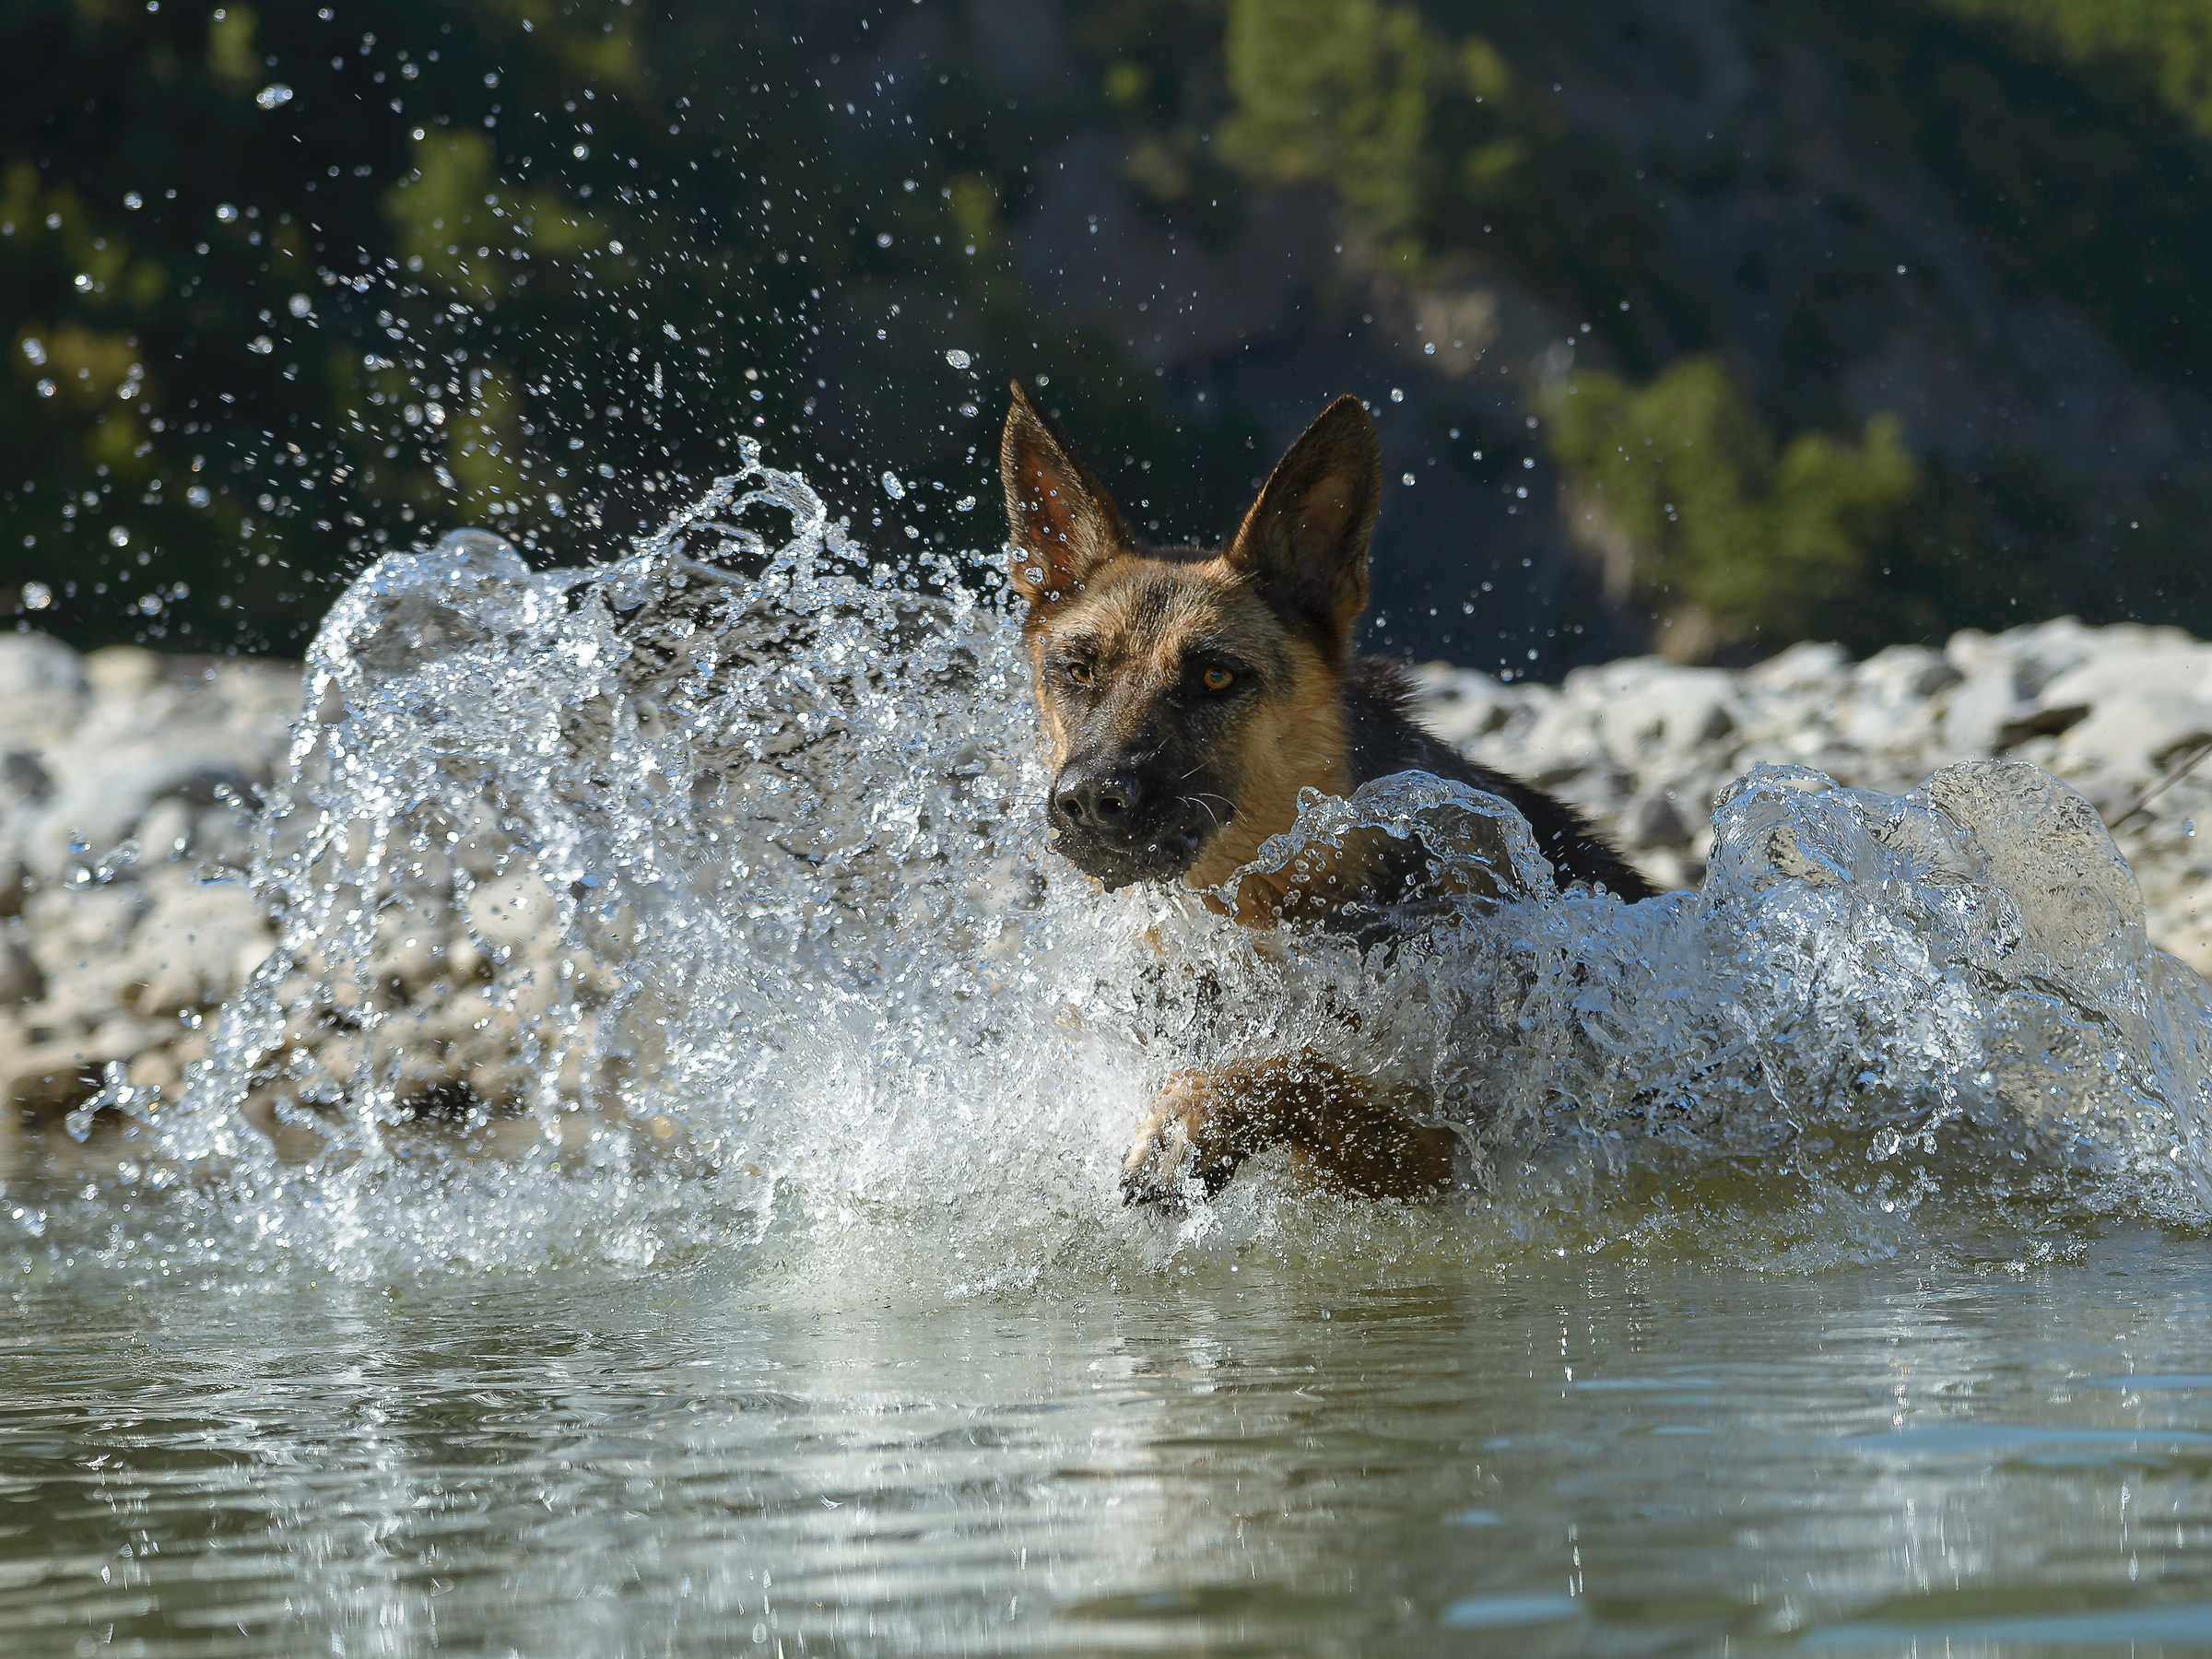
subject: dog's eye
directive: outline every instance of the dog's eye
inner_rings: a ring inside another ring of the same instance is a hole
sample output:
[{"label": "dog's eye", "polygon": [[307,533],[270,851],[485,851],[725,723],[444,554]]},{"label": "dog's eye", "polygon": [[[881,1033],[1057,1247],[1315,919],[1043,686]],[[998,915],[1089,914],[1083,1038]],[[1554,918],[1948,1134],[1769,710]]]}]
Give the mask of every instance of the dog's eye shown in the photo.
[{"label": "dog's eye", "polygon": [[1206,669],[1203,677],[1203,683],[1206,690],[1218,693],[1227,689],[1235,682],[1236,676],[1226,668],[1216,666]]},{"label": "dog's eye", "polygon": [[1066,676],[1075,684],[1085,686],[1091,685],[1093,678],[1092,669],[1087,665],[1080,663],[1069,663],[1065,667]]}]

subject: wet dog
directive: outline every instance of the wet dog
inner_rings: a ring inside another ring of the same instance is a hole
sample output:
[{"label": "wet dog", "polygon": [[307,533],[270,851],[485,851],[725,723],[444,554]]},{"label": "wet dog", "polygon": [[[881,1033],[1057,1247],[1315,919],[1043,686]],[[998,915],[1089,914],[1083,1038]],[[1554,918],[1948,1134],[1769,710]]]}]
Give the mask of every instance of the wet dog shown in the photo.
[{"label": "wet dog", "polygon": [[[1301,789],[1345,796],[1368,781],[1411,770],[1432,773],[1505,798],[1526,818],[1559,884],[1585,882],[1634,900],[1653,890],[1573,809],[1531,786],[1469,762],[1411,719],[1412,686],[1396,664],[1351,654],[1352,631],[1368,601],[1368,544],[1382,486],[1379,443],[1364,406],[1348,394],[1334,401],[1283,456],[1228,542],[1217,550],[1140,542],[1063,432],[1016,383],[1000,452],[1017,589],[1053,776],[1047,805],[1053,849],[1110,890],[1143,881],[1215,889],[1295,820]],[[1127,1156],[1122,1189],[1131,1204],[1173,1197],[1188,1174],[1215,1193],[1246,1158],[1286,1142],[1323,1182],[1354,1194],[1410,1197],[1440,1191],[1452,1178],[1453,1135],[1419,1124],[1376,1088],[1311,1050],[1268,1061],[1182,1074],[1171,1080]],[[1240,890],[1234,912],[1248,924],[1375,913],[1421,875],[1406,853],[1380,842],[1336,863],[1326,894],[1286,877]]]}]

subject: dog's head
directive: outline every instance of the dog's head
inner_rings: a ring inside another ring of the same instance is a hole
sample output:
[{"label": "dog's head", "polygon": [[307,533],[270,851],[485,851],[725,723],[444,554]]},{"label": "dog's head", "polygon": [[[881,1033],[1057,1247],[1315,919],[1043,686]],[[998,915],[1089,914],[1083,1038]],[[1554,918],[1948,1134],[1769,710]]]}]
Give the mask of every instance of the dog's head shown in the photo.
[{"label": "dog's head", "polygon": [[1371,421],[1357,397],[1338,397],[1291,447],[1221,549],[1147,546],[1131,534],[1106,490],[1022,387],[1015,384],[1000,456],[1012,540],[1012,582],[1026,603],[1025,629],[1053,779],[1047,806],[1053,848],[1111,888],[1149,879],[1216,884],[1293,820],[1301,787],[1342,794],[1345,743],[1340,691],[1352,629],[1368,598],[1367,546],[1381,490],[1380,453]]}]

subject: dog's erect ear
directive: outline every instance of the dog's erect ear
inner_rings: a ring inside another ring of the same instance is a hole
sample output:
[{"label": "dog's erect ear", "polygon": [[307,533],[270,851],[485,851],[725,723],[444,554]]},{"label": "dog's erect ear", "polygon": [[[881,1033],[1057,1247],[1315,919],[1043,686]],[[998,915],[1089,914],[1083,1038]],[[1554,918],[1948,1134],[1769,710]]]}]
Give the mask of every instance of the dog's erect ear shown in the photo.
[{"label": "dog's erect ear", "polygon": [[1296,441],[1273,471],[1222,556],[1231,567],[1251,572],[1264,591],[1320,629],[1340,653],[1348,644],[1352,628],[1368,601],[1367,549],[1381,491],[1381,453],[1372,422],[1359,398],[1348,394],[1335,399]]},{"label": "dog's erect ear", "polygon": [[1013,549],[1012,583],[1030,603],[1030,618],[1080,590],[1090,572],[1128,545],[1127,535],[1116,507],[1100,481],[1078,458],[1064,434],[1035,404],[1025,388],[1016,381],[1002,441],[1001,468]]}]

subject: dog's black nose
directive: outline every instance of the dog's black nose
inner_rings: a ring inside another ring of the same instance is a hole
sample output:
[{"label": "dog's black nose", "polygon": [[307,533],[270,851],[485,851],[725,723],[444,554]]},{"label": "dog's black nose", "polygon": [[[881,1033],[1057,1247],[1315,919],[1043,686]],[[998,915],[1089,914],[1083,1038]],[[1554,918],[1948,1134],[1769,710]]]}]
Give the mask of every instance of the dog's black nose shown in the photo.
[{"label": "dog's black nose", "polygon": [[1073,828],[1093,830],[1121,830],[1127,826],[1144,799],[1144,786],[1134,771],[1112,767],[1064,772],[1055,786],[1053,805],[1055,815]]}]

